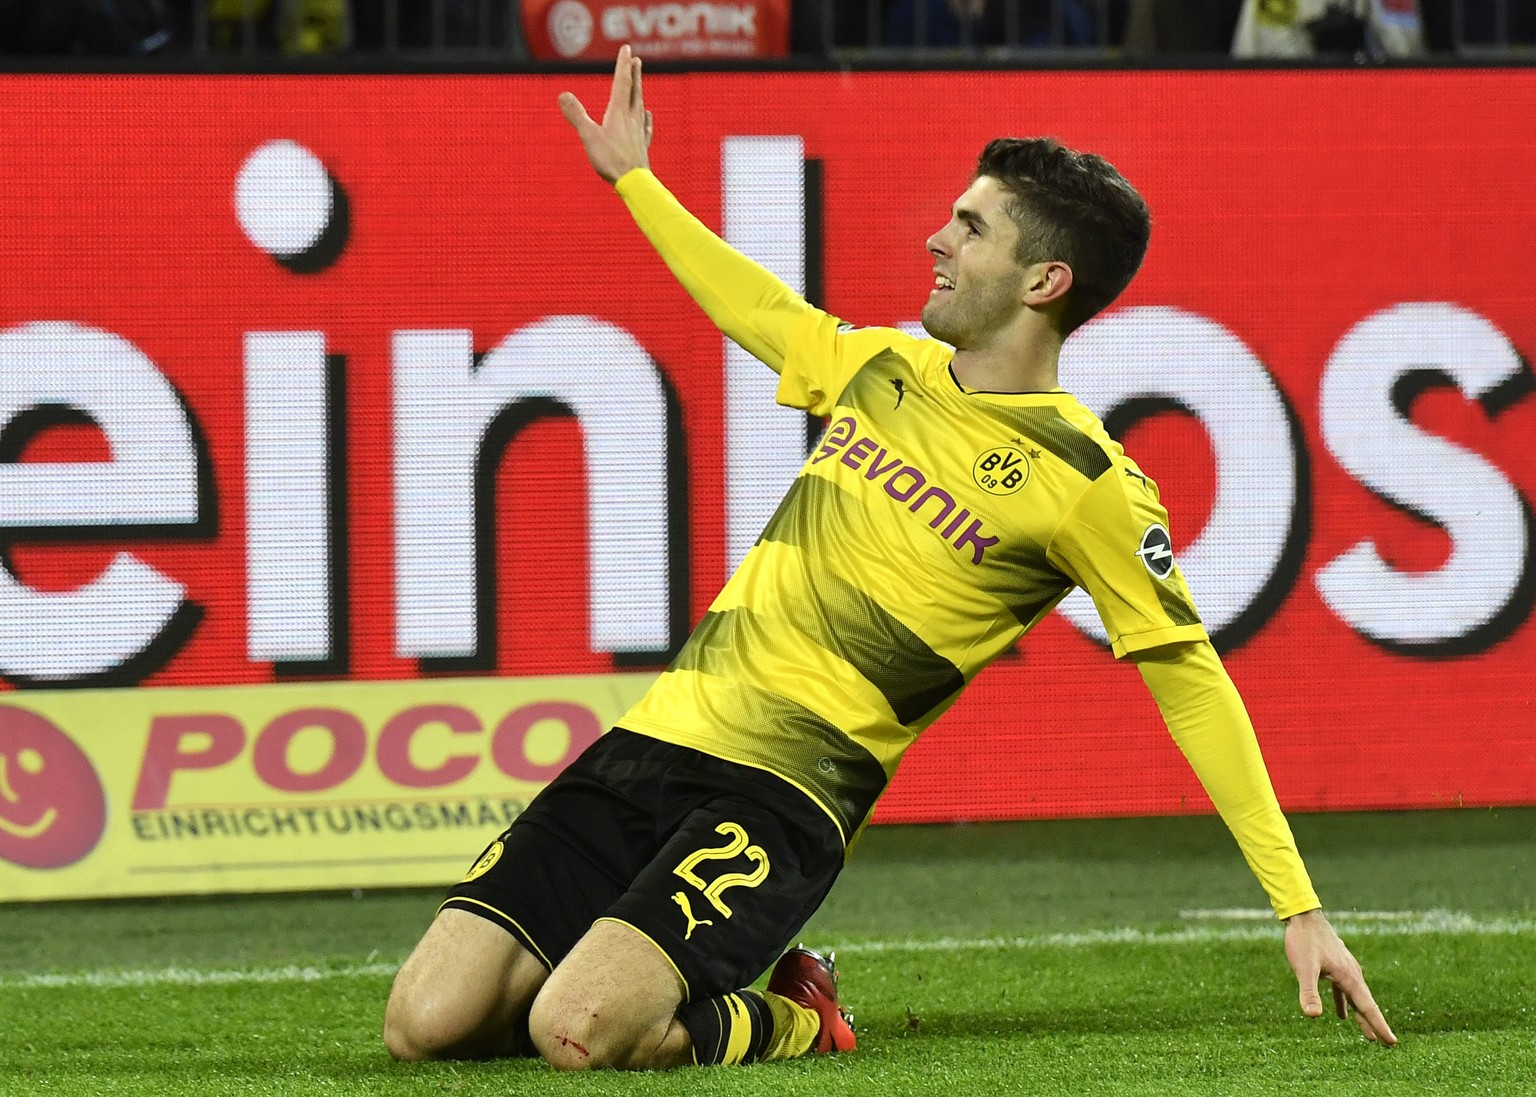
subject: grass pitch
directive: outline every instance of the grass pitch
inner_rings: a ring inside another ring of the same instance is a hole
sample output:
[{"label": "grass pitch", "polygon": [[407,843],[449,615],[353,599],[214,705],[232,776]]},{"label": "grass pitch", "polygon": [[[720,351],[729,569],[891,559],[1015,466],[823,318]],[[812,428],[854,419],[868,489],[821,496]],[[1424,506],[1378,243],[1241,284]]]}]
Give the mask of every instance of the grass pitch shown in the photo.
[{"label": "grass pitch", "polygon": [[1297,817],[1292,821],[1317,884],[1403,1043],[1391,1052],[1362,1042],[1351,1023],[1301,1018],[1276,923],[1257,912],[1264,902],[1221,824],[1207,818],[874,829],[864,840],[830,901],[804,933],[808,945],[839,950],[845,1000],[857,1015],[861,1047],[854,1055],[776,1064],[640,1075],[559,1076],[536,1062],[402,1065],[388,1061],[377,1033],[391,974],[431,916],[438,895],[420,892],[0,907],[0,1093],[127,1096],[487,1094],[766,1095],[1272,1095],[1310,1089],[1329,1095],[1536,1094],[1536,809]]}]

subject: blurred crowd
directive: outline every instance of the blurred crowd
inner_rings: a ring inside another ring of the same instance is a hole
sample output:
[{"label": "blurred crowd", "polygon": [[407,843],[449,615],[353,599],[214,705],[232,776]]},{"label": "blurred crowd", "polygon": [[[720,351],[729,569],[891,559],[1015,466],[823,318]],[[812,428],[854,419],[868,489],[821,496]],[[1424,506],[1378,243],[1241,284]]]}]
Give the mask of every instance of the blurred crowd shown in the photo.
[{"label": "blurred crowd", "polygon": [[[1377,59],[1492,48],[1515,50],[1536,44],[1536,0],[787,0],[791,8],[790,53],[812,57],[875,50],[985,51],[1092,48],[1133,59],[1144,55],[1337,56]],[[0,53],[89,56],[244,50],[303,56],[361,52],[489,50],[517,54],[521,44],[515,0],[0,0]]]},{"label": "blurred crowd", "polygon": [[495,13],[496,42],[505,42],[505,3],[485,0],[0,0],[0,52],[19,54],[135,55],[167,51],[259,49],[300,56],[385,48],[419,49],[489,45],[481,15]]}]

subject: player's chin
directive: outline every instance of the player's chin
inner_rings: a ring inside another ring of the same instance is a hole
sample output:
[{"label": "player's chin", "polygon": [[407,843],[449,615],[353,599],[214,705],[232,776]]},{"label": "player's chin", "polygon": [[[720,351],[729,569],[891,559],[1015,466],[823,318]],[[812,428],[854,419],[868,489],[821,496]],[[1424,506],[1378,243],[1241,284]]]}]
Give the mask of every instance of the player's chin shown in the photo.
[{"label": "player's chin", "polygon": [[953,325],[946,322],[942,300],[930,299],[923,308],[920,319],[924,330],[933,338],[953,344],[955,343]]}]

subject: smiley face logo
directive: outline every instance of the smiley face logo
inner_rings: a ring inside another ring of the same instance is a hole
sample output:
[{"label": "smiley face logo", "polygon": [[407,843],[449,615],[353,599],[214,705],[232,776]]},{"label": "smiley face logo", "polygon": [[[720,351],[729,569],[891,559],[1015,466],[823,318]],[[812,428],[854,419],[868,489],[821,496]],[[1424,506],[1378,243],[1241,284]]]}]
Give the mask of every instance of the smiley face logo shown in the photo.
[{"label": "smiley face logo", "polygon": [[30,868],[56,868],[75,863],[96,847],[106,824],[106,803],[100,781],[91,763],[75,743],[49,720],[28,710],[0,704],[0,858]]}]

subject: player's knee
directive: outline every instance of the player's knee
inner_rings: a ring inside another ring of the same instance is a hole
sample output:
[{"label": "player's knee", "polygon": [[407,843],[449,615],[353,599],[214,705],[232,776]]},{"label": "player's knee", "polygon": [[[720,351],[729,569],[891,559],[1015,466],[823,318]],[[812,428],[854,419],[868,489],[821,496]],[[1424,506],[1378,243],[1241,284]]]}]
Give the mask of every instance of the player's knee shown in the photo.
[{"label": "player's knee", "polygon": [[603,1051],[598,1042],[597,1011],[590,1009],[574,1009],[564,1002],[553,1002],[542,995],[533,1005],[529,1017],[529,1032],[534,1047],[548,1064],[558,1070],[587,1070],[611,1065],[599,1058]]},{"label": "player's knee", "polygon": [[441,997],[404,993],[397,988],[391,995],[386,1008],[383,1032],[385,1046],[391,1056],[399,1061],[420,1061],[443,1057],[460,1044],[470,1033],[472,1026],[465,1023],[462,1012]]},{"label": "player's knee", "polygon": [[392,996],[386,1011],[383,1030],[384,1044],[391,1057],[398,1061],[415,1062],[433,1058],[442,1048],[443,1041],[433,1039],[430,1026],[420,1011]]},{"label": "player's knee", "polygon": [[550,1066],[558,1070],[573,1071],[628,1066],[629,1049],[623,1046],[622,1027],[611,1022],[610,1009],[602,1004],[541,997],[534,1004],[529,1016],[529,1032],[535,1049]]},{"label": "player's knee", "polygon": [[404,1062],[418,1062],[432,1058],[430,1050],[416,1038],[414,1031],[394,1017],[386,1015],[383,1033],[383,1038],[386,1049],[394,1060]]}]

